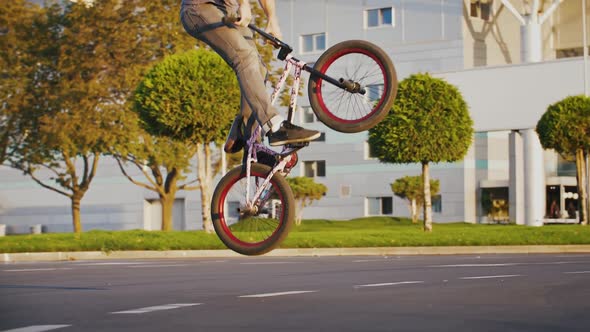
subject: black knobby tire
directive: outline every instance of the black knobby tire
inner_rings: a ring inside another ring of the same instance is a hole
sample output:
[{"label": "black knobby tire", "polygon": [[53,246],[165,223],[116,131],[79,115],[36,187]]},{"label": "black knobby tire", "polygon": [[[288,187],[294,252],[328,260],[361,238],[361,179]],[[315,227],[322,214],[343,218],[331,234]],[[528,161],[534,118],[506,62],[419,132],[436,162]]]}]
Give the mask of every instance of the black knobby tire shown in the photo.
[{"label": "black knobby tire", "polygon": [[[260,212],[255,214],[243,213],[246,196],[245,189],[247,181],[245,167],[240,166],[233,169],[224,176],[216,187],[212,200],[211,207],[213,225],[218,236],[227,247],[241,254],[248,255],[260,255],[268,252],[277,247],[286,237],[293,223],[295,211],[295,205],[292,191],[284,177],[278,173],[273,176],[270,182],[272,188],[269,200],[260,208]],[[256,191],[255,187],[261,184],[271,171],[269,166],[261,164],[253,163],[251,168],[250,197],[253,197]]]},{"label": "black knobby tire", "polygon": [[365,94],[349,92],[321,79],[315,75],[310,75],[308,87],[308,94],[311,106],[319,120],[329,127],[337,131],[347,133],[355,133],[370,129],[382,120],[391,109],[397,92],[398,83],[395,69],[391,59],[381,48],[369,42],[360,40],[351,40],[336,44],[323,53],[314,65],[315,69],[335,79],[350,80],[361,84],[366,90]]}]

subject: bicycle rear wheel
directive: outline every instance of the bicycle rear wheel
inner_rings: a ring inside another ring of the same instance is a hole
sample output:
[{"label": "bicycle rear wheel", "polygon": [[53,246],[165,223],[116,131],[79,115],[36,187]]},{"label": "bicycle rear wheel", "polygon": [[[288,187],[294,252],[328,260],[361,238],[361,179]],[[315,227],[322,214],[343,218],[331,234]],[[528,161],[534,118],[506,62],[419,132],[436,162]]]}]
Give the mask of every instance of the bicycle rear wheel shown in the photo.
[{"label": "bicycle rear wheel", "polygon": [[292,192],[285,178],[277,173],[271,179],[269,185],[269,191],[250,207],[246,203],[246,192],[249,187],[250,200],[272,170],[269,166],[253,163],[251,169],[249,184],[245,168],[241,166],[234,168],[223,177],[215,190],[211,203],[212,219],[215,231],[224,244],[229,248],[241,254],[248,255],[260,255],[270,251],[278,246],[287,236],[294,219],[294,210],[295,206]]},{"label": "bicycle rear wheel", "polygon": [[348,133],[354,133],[370,129],[382,120],[389,112],[393,104],[397,91],[398,82],[394,66],[388,55],[376,45],[363,40],[351,40],[334,45],[321,55],[315,64],[313,68],[328,76],[348,82],[359,88],[359,91],[350,92],[325,81],[315,75],[311,75],[308,86],[308,93],[311,106],[320,121],[336,131]]}]

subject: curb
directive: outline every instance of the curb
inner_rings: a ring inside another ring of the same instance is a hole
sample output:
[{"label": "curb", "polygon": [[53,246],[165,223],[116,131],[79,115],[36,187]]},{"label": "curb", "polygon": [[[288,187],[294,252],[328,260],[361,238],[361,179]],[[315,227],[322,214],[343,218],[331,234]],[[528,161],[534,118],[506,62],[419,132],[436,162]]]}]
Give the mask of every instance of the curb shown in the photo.
[{"label": "curb", "polygon": [[[528,245],[526,246],[460,246],[438,247],[388,247],[366,248],[312,248],[278,249],[264,255],[271,257],[308,257],[331,256],[387,256],[410,255],[455,255],[478,254],[536,254],[559,253],[590,253],[590,245]],[[173,250],[171,251],[124,251],[102,252],[98,251],[84,252],[54,252],[32,253],[6,253],[0,254],[0,263],[50,261],[87,260],[132,259],[196,258],[219,258],[246,257],[229,250]]]}]

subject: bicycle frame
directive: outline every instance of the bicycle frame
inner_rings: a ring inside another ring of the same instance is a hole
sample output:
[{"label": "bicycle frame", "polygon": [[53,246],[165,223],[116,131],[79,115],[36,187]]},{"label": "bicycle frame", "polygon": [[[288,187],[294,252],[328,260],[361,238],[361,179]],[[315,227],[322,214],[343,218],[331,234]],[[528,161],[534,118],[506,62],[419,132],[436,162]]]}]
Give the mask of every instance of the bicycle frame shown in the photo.
[{"label": "bicycle frame", "polygon": [[[249,209],[253,208],[255,203],[261,198],[263,192],[268,188],[271,178],[279,171],[286,175],[285,168],[287,164],[291,159],[293,153],[308,145],[309,143],[293,146],[284,146],[282,152],[278,153],[262,144],[256,141],[261,134],[261,128],[257,124],[256,128],[247,142],[248,152],[246,163],[247,189],[246,196],[246,204]],[[269,34],[252,24],[248,27],[262,36],[280,49],[277,58],[286,62],[283,72],[271,95],[271,104],[275,104],[280,92],[283,88],[288,77],[294,68],[294,83],[291,89],[290,100],[287,120],[292,123],[294,112],[296,109],[302,70],[309,72],[313,76],[315,76],[340,88],[353,93],[365,94],[367,90],[356,83],[339,78],[338,80],[326,75],[312,67],[308,66],[305,62],[297,59],[290,54],[293,50],[290,46],[274,36]],[[257,162],[257,152],[263,151],[280,159],[279,163],[275,165],[270,173],[254,195],[250,201],[250,186],[251,162]],[[227,23],[235,22],[235,18],[223,21]],[[267,200],[270,195],[262,199],[261,206]]]},{"label": "bicycle frame", "polygon": [[[285,167],[292,157],[292,154],[306,145],[294,147],[288,146],[284,146],[282,152],[278,153],[262,144],[256,141],[261,135],[261,128],[258,124],[247,143],[248,149],[248,154],[246,162],[246,174],[247,178],[246,199],[246,204],[249,209],[253,208],[255,203],[261,198],[263,192],[267,189],[271,179],[276,173],[280,171],[284,173]],[[271,95],[271,104],[274,105],[289,76],[294,68],[294,83],[291,89],[290,101],[287,121],[292,122],[293,118],[293,114],[297,104],[297,95],[298,97],[302,69],[306,66],[305,62],[296,59],[289,54],[285,58],[286,63],[283,71]],[[250,187],[251,163],[257,161],[257,153],[262,151],[276,157],[278,155],[281,159],[279,163],[275,165],[270,173],[254,195],[250,201]],[[263,199],[262,203],[266,202]]]}]

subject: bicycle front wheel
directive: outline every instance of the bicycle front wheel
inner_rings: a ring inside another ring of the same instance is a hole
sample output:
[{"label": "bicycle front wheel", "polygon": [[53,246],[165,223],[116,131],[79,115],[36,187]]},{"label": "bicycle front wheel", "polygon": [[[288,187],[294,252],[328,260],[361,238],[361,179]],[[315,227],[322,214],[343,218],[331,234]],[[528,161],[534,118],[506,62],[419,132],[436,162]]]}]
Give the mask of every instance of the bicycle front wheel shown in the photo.
[{"label": "bicycle front wheel", "polygon": [[389,112],[393,104],[397,91],[398,82],[394,66],[388,55],[379,47],[369,42],[360,40],[351,40],[334,45],[321,55],[315,64],[314,69],[328,76],[349,84],[351,89],[347,90],[336,86],[315,75],[311,75],[308,86],[308,93],[311,106],[319,120],[329,127],[339,132],[354,133],[370,129],[382,120]]},{"label": "bicycle front wheel", "polygon": [[251,168],[251,174],[248,180],[245,168],[241,166],[235,168],[226,174],[221,180],[214,193],[211,205],[212,219],[215,231],[224,244],[229,248],[241,254],[248,255],[260,255],[270,251],[278,246],[286,237],[293,222],[295,205],[292,192],[285,178],[277,173],[272,177],[266,190],[258,201],[249,203],[245,200],[249,190],[250,201],[257,191],[263,184],[271,170],[270,166],[254,163]]}]

